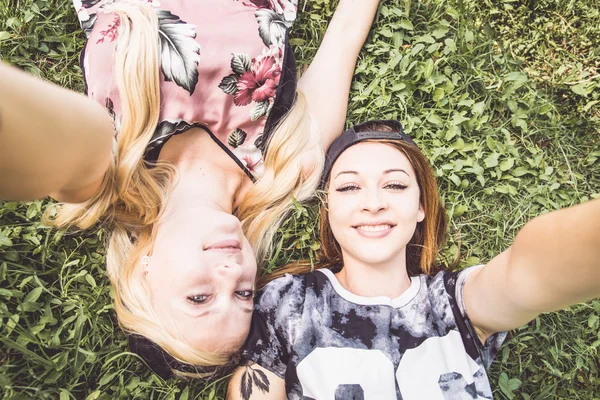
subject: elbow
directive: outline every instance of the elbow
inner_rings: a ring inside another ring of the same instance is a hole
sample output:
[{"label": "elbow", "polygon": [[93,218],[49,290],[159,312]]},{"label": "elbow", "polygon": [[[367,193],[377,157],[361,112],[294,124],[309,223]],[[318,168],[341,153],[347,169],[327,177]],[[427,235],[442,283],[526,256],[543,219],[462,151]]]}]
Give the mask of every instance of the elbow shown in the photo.
[{"label": "elbow", "polygon": [[95,196],[101,191],[106,190],[108,186],[114,184],[112,177],[114,170],[114,161],[111,149],[107,154],[100,153],[100,156],[90,164],[89,168],[84,172],[79,174],[71,179],[70,183],[63,186],[58,190],[47,195],[60,202],[75,204],[86,202]]},{"label": "elbow", "polygon": [[115,161],[114,158],[114,135],[110,118],[103,109],[94,120],[95,124],[88,127],[89,131],[84,135],[87,143],[85,146],[86,151],[82,151],[78,156],[73,158],[73,163],[72,168],[74,172],[68,180],[55,192],[49,195],[59,201],[67,203],[81,203],[90,199],[99,191],[111,170]]},{"label": "elbow", "polygon": [[83,203],[91,199],[100,189],[103,183],[104,177],[101,178],[90,183],[82,187],[74,188],[64,188],[58,191],[49,194],[50,197],[58,201],[63,203],[76,204]]},{"label": "elbow", "polygon": [[77,204],[85,202],[96,196],[99,192],[109,190],[114,183],[113,179],[114,167],[112,152],[110,156],[105,160],[94,165],[94,171],[90,171],[84,178],[77,178],[76,183],[63,187],[54,193],[48,195],[58,201],[65,203]]}]

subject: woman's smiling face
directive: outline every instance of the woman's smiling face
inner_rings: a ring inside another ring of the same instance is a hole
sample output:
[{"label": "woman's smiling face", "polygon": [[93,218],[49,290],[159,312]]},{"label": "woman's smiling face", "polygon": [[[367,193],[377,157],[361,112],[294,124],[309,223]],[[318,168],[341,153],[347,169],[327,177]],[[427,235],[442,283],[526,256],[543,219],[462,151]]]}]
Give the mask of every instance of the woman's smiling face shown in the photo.
[{"label": "woman's smiling face", "polygon": [[146,269],[146,279],[152,294],[152,301],[157,315],[174,336],[180,337],[196,349],[213,352],[237,350],[245,339],[249,330],[253,306],[253,295],[257,266],[253,251],[242,230],[240,221],[232,214],[200,206],[171,214],[159,226],[151,260]]},{"label": "woman's smiling face", "polygon": [[425,216],[420,200],[420,191],[414,170],[408,158],[400,151],[389,145],[375,142],[361,142],[343,152],[332,167],[328,189],[328,212],[331,229],[342,250],[345,263],[351,258],[358,262],[373,265],[399,261],[406,257],[406,246],[414,234],[417,224],[423,220]]}]

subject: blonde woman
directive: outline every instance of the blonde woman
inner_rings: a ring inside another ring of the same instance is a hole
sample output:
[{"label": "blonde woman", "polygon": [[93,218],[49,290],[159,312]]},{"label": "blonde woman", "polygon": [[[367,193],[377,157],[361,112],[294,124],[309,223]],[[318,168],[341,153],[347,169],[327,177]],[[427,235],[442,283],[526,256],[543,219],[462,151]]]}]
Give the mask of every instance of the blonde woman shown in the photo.
[{"label": "blonde woman", "polygon": [[[53,221],[54,225],[87,228],[101,221],[111,232],[107,250],[107,269],[115,291],[115,308],[121,326],[132,335],[134,346],[161,375],[211,373],[213,366],[225,366],[247,336],[253,304],[253,292],[257,266],[269,253],[270,242],[294,197],[300,202],[310,197],[318,184],[324,151],[343,127],[353,66],[380,1],[376,0],[341,0],[316,57],[296,86],[294,61],[287,34],[297,14],[296,0],[140,1],[83,0],[74,3],[88,41],[81,56],[88,96],[105,108],[113,127],[88,102],[78,107],[76,116],[51,101],[42,104],[38,115],[54,121],[57,115],[67,118],[57,125],[46,124],[45,134],[66,145],[62,153],[82,152],[90,157],[70,157],[51,173],[70,178],[53,181],[31,195],[18,196],[19,180],[10,197],[30,198],[49,194],[66,203],[59,210]],[[79,140],[68,143],[73,134],[93,138],[87,146]],[[33,172],[40,181],[47,180],[47,171],[41,168]],[[115,140],[112,155],[105,141],[114,134]],[[84,182],[76,169],[93,171]],[[52,119],[40,110],[53,110]],[[94,115],[100,122],[85,123]]]}]

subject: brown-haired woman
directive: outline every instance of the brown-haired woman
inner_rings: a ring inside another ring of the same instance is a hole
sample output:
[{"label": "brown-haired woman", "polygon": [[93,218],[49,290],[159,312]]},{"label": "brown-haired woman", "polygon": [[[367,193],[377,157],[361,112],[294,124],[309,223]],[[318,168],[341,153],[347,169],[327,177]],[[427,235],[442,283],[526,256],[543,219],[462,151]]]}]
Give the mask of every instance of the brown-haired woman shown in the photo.
[{"label": "brown-haired woman", "polygon": [[446,229],[445,212],[439,198],[434,176],[425,156],[395,121],[375,121],[359,125],[345,132],[333,144],[328,152],[322,183],[328,194],[321,211],[321,257],[315,271],[309,266],[291,267],[286,274],[267,284],[260,295],[242,357],[249,362],[236,371],[230,384],[229,399],[401,399],[405,400],[492,399],[492,393],[486,372],[509,329],[519,327],[542,313],[600,296],[600,201],[595,201],[535,218],[522,229],[511,247],[484,266],[474,266],[455,273],[438,267],[435,263]]}]

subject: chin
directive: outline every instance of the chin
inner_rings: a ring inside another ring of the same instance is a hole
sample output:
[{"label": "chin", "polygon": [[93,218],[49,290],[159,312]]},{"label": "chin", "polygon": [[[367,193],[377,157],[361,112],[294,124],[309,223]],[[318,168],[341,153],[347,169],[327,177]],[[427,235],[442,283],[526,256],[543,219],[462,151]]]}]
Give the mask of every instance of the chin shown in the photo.
[{"label": "chin", "polygon": [[388,263],[394,260],[398,256],[395,254],[388,254],[380,252],[374,252],[355,254],[354,258],[362,263],[375,266],[377,265],[384,264]]}]

